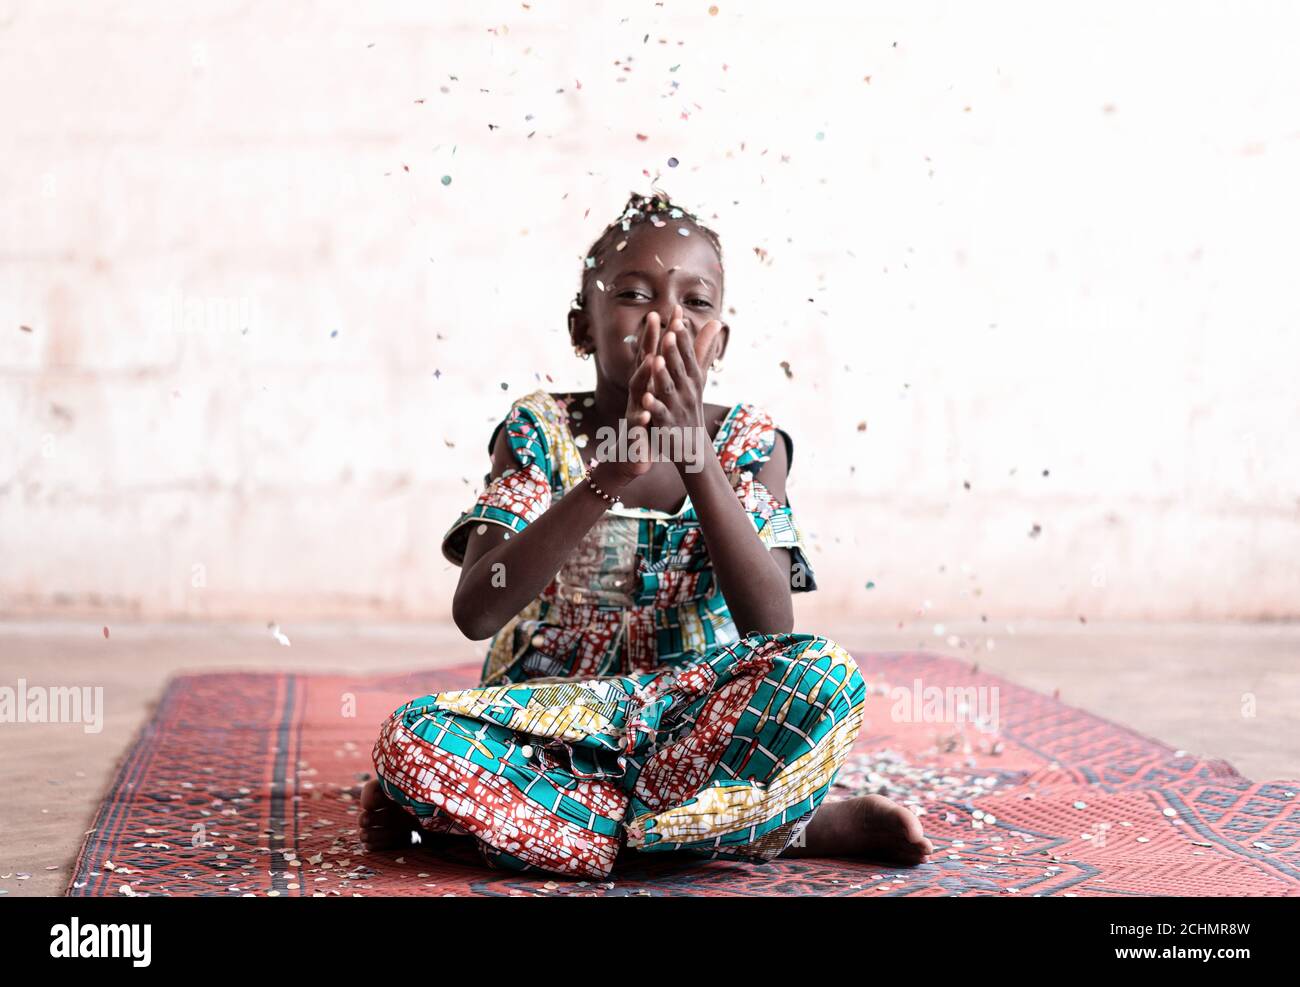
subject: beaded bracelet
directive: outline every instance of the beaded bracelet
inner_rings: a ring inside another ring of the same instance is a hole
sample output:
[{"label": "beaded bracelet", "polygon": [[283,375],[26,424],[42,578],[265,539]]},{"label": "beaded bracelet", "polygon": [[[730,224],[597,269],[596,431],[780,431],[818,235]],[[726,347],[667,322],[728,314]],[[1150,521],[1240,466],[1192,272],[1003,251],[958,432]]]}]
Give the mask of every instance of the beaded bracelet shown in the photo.
[{"label": "beaded bracelet", "polygon": [[593,458],[584,475],[585,483],[603,500],[612,507],[616,507],[621,503],[618,498],[612,496],[601,489],[595,482],[593,478],[593,471],[600,462]]}]

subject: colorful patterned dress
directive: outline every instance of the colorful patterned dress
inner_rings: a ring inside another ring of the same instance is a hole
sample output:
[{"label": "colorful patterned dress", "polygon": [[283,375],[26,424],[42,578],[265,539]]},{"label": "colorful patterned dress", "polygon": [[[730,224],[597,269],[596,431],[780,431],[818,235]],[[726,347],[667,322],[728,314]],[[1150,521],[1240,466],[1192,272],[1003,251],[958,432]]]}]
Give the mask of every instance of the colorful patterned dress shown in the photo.
[{"label": "colorful patterned dress", "polygon": [[[801,634],[739,636],[712,571],[700,524],[688,498],[676,515],[647,509],[611,509],[595,524],[542,595],[504,626],[491,641],[479,688],[418,697],[396,710],[383,727],[373,754],[384,793],[413,812],[424,830],[472,835],[491,864],[592,878],[607,876],[622,845],[648,852],[681,851],[755,861],[771,860],[796,840],[825,795],[861,724],[865,688],[852,656],[825,637]],[[518,533],[581,481],[585,463],[569,424],[570,398],[539,390],[515,402],[503,424],[518,467],[485,482],[485,490],[444,536],[443,554],[461,565],[470,530],[493,524]],[[764,544],[792,552],[792,591],[816,588],[791,507],[779,503],[755,477],[780,434],[767,414],[747,403],[732,406],[713,441],[717,457]]]}]

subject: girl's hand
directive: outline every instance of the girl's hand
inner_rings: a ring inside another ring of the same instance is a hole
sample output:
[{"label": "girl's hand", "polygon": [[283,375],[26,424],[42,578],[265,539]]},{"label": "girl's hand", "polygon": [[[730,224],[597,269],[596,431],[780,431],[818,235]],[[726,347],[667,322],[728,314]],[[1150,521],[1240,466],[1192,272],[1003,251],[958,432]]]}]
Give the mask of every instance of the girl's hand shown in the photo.
[{"label": "girl's hand", "polygon": [[625,414],[629,428],[649,425],[651,418],[647,396],[653,393],[653,377],[660,340],[660,328],[657,314],[651,313],[640,331],[637,348],[638,363],[628,386],[629,399]]},{"label": "girl's hand", "polygon": [[[656,317],[652,323],[649,319],[641,330],[637,351],[640,359],[628,386],[628,403],[625,411],[629,436],[636,435],[636,430],[648,426],[651,420],[651,414],[646,403],[647,398],[652,398],[654,370],[659,342],[659,325]],[[625,484],[650,470],[653,459],[635,460],[623,456],[609,462],[605,468]]]},{"label": "girl's hand", "polygon": [[[714,358],[723,324],[718,319],[707,322],[692,341],[684,322],[682,307],[676,306],[668,330],[663,333],[656,358],[652,389],[642,399],[643,405],[650,413],[651,419],[656,426],[688,429],[705,428],[703,401],[708,366]],[[647,320],[657,332],[659,319],[657,313],[651,313]]]}]

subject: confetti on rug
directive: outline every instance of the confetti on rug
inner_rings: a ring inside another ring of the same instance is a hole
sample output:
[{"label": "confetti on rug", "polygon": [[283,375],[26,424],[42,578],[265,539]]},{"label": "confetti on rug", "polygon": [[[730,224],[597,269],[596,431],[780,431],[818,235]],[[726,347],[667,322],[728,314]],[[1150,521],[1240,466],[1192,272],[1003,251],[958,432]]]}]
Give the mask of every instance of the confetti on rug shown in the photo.
[{"label": "confetti on rug", "polygon": [[731,862],[631,858],[601,884],[487,870],[473,851],[455,846],[439,856],[420,848],[365,854],[354,836],[358,793],[373,773],[370,749],[383,717],[413,695],[476,685],[477,664],[433,672],[369,678],[283,674],[208,674],[172,679],[151,721],[124,758],[79,856],[68,895],[274,896],[581,895],[940,895],[1104,896],[1109,895],[1300,895],[1300,782],[1254,783],[1223,762],[1198,758],[952,659],[921,653],[868,653],[858,657],[870,689],[864,727],[831,798],[879,792],[916,808],[937,851],[927,864],[905,869],[852,860],[799,860],[756,866]]}]

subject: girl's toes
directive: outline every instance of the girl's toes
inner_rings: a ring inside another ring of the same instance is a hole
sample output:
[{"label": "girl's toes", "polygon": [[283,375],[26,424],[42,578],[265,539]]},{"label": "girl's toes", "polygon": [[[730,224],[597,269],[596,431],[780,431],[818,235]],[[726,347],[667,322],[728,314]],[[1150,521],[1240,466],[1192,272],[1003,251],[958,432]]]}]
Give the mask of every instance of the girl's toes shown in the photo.
[{"label": "girl's toes", "polygon": [[390,803],[388,807],[371,810],[362,809],[358,814],[358,824],[359,828],[381,831],[400,829],[408,830],[414,827],[414,820],[410,812],[399,806]]},{"label": "girl's toes", "polygon": [[415,828],[414,820],[406,810],[384,794],[378,781],[372,780],[363,787],[359,801],[361,808],[358,814],[358,832],[360,840],[367,850],[382,850],[406,846],[411,842],[410,835]]},{"label": "girl's toes", "polygon": [[363,845],[369,850],[383,850],[405,845],[404,839],[409,838],[409,827],[361,827],[360,832],[360,838]]},{"label": "girl's toes", "polygon": [[861,800],[862,821],[868,846],[886,854],[892,854],[907,862],[920,863],[925,857],[933,852],[933,845],[925,836],[919,818],[908,809],[882,796],[870,794]]}]

